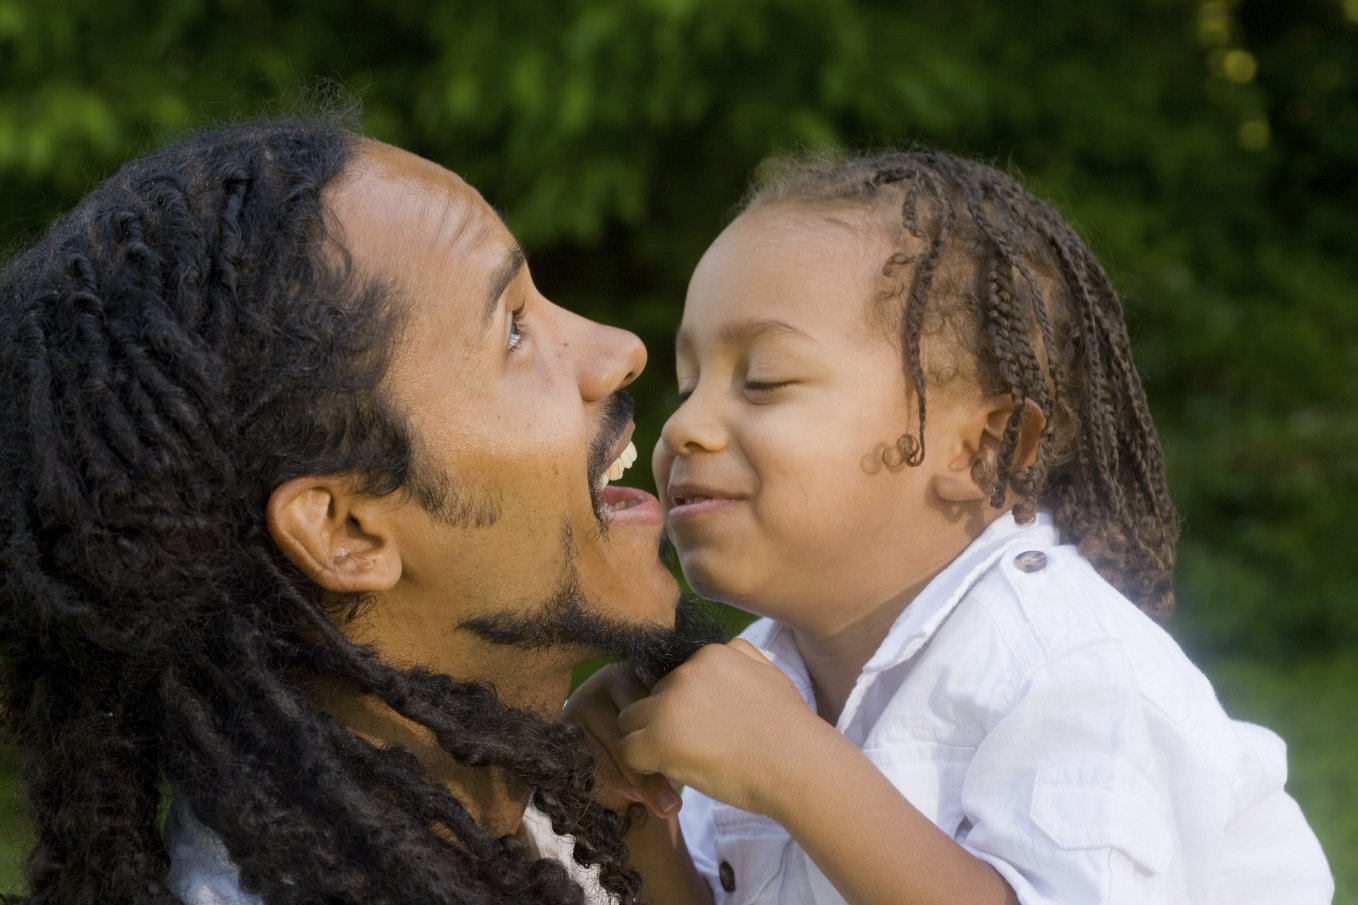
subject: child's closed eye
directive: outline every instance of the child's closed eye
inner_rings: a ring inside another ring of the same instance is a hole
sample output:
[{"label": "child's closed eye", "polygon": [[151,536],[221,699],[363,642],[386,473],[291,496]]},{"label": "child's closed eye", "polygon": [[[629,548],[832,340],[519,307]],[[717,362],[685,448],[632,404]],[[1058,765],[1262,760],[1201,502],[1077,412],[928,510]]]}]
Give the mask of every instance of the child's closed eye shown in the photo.
[{"label": "child's closed eye", "polygon": [[780,381],[764,381],[746,380],[743,385],[747,394],[754,396],[764,396],[785,388],[790,386],[795,382],[790,380]]}]

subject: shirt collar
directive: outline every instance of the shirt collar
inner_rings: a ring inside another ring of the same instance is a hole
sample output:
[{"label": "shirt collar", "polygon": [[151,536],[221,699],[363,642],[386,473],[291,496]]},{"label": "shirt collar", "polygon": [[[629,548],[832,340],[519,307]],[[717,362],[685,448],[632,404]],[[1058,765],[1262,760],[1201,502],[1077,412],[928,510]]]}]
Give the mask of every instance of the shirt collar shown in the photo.
[{"label": "shirt collar", "polygon": [[[1050,547],[1059,543],[1059,534],[1049,513],[1040,510],[1033,525],[1019,526],[1010,513],[1006,513],[994,522],[954,560],[940,572],[898,616],[882,643],[866,664],[860,678],[907,661],[925,644],[971,588],[1010,548],[1020,544],[1035,547]],[[814,694],[809,674],[797,648],[794,633],[783,624],[770,620],[758,620],[742,636],[792,680],[804,699],[815,709]]]},{"label": "shirt collar", "polygon": [[1036,547],[1053,546],[1059,542],[1058,532],[1049,513],[1040,510],[1034,523],[1021,527],[1008,512],[994,522],[951,563],[942,570],[898,616],[883,642],[865,666],[864,675],[891,667],[910,659],[934,633],[978,580],[1012,547],[1019,543]]}]

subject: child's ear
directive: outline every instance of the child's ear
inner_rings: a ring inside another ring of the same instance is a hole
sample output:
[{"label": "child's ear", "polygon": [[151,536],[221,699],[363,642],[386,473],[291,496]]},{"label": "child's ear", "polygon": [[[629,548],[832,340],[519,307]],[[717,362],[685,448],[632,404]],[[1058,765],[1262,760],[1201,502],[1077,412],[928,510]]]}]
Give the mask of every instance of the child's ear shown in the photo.
[{"label": "child's ear", "polygon": [[302,477],[284,482],[272,491],[265,514],[270,535],[284,555],[317,585],[326,590],[340,592],[372,592],[390,590],[401,577],[402,563],[394,533],[389,531],[376,498],[353,491],[351,479],[344,475]]},{"label": "child's ear", "polygon": [[[986,398],[978,409],[976,417],[966,422],[959,452],[944,471],[934,477],[934,490],[939,497],[950,502],[961,502],[990,499],[990,489],[981,487],[972,476],[977,464],[981,463],[993,473],[997,470],[1004,432],[1014,408],[1013,401],[1004,395]],[[1045,415],[1030,397],[1024,401],[1019,437],[1014,457],[1015,468],[1035,464],[1038,444],[1046,424]]]}]

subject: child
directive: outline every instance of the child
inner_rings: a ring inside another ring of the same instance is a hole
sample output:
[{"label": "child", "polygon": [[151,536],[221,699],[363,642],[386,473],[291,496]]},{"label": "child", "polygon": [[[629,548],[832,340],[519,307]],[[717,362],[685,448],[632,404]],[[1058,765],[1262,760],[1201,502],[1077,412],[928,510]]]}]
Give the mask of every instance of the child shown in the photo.
[{"label": "child", "polygon": [[691,280],[676,350],[680,405],[665,425],[653,464],[670,537],[693,589],[764,617],[730,645],[707,647],[650,691],[617,668],[598,674],[573,700],[569,710],[611,754],[631,797],[670,817],[678,801],[656,773],[687,786],[680,821],[649,820],[629,842],[653,902],[898,902],[1328,902],[1334,889],[1322,851],[1295,803],[1284,791],[1285,747],[1270,731],[1227,718],[1205,679],[1157,624],[1171,613],[1176,519],[1166,488],[1162,452],[1132,360],[1119,301],[1094,256],[1052,210],[995,170],[938,153],[890,153],[842,164],[796,161],[771,172],[704,256]]}]

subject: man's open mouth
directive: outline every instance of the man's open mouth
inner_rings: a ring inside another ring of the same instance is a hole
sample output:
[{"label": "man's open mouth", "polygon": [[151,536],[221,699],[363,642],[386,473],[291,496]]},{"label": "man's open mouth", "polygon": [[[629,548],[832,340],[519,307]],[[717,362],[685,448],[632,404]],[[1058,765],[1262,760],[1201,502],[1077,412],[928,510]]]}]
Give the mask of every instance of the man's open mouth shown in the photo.
[{"label": "man's open mouth", "polygon": [[639,457],[632,436],[635,426],[631,418],[633,409],[630,397],[621,389],[606,399],[602,426],[590,450],[589,487],[600,528],[606,532],[613,515],[644,502],[649,495],[631,488],[609,486],[611,482],[620,480]]},{"label": "man's open mouth", "polygon": [[638,457],[637,451],[633,442],[629,440],[622,452],[604,471],[596,480],[594,490],[595,494],[601,494],[611,481],[615,481],[622,478],[626,470],[634,464]]}]

